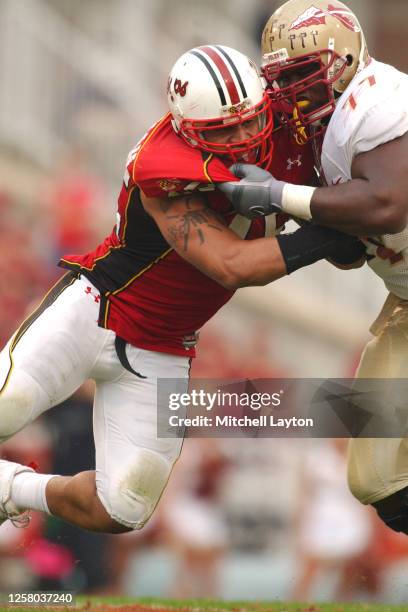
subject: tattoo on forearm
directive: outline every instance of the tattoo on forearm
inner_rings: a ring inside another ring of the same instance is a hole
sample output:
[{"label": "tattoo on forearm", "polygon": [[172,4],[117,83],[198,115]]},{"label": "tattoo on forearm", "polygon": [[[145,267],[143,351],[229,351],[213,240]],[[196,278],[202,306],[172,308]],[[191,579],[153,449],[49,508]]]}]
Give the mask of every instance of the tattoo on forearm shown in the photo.
[{"label": "tattoo on forearm", "polygon": [[[222,233],[223,229],[222,220],[218,218],[215,212],[206,208],[191,210],[188,199],[186,203],[187,210],[182,214],[177,214],[173,215],[169,214],[165,217],[172,222],[167,229],[170,240],[170,244],[175,246],[181,243],[183,244],[183,250],[187,251],[190,239],[194,234],[198,235],[201,244],[205,243],[205,235],[203,231],[205,227],[211,228]],[[166,211],[170,213],[170,205]]]}]

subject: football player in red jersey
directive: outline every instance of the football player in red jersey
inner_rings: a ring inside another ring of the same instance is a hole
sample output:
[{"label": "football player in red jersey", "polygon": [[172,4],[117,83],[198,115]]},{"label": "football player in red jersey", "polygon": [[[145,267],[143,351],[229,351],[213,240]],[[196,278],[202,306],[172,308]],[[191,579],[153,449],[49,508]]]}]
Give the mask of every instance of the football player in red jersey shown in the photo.
[{"label": "football player in red jersey", "polygon": [[28,467],[0,460],[0,521],[11,519],[16,525],[26,522],[25,508],[47,512],[90,530],[116,533],[141,528],[150,517],[162,493],[181,448],[181,438],[157,438],[157,378],[164,377],[174,380],[174,391],[180,393],[187,391],[190,361],[195,354],[196,331],[242,286],[264,285],[296,269],[341,250],[354,251],[357,241],[318,227],[304,227],[292,235],[273,237],[284,220],[278,216],[248,220],[237,214],[223,194],[214,189],[215,183],[234,179],[227,168],[233,161],[248,161],[269,167],[272,154],[272,119],[270,103],[263,90],[255,65],[245,56],[228,47],[206,46],[190,50],[177,61],[168,80],[169,113],[151,128],[129,156],[118,204],[117,223],[111,235],[93,252],[82,256],[66,255],[59,264],[69,270],[45,298],[39,308],[21,325],[0,356],[0,439],[7,439],[49,408],[73,393],[88,378],[95,379],[94,424],[97,469],[70,477],[36,474]]}]

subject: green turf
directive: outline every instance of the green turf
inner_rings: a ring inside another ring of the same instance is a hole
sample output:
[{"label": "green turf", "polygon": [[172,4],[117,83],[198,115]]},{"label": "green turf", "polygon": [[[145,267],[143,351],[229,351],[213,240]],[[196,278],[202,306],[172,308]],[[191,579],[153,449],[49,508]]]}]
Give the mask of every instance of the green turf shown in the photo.
[{"label": "green turf", "polygon": [[[140,605],[146,608],[151,608],[153,612],[159,608],[191,610],[193,612],[198,612],[211,610],[215,611],[254,612],[268,611],[273,612],[407,612],[408,604],[395,605],[366,603],[299,603],[230,601],[212,600],[184,600],[149,598],[111,597],[91,597],[81,596],[77,598],[76,605],[87,612],[94,609],[103,612],[103,604],[120,608],[121,605]],[[0,607],[0,610],[10,609],[16,612],[22,612],[55,611],[57,608],[45,607],[18,606],[20,607]],[[69,612],[71,606],[59,608]]]},{"label": "green turf", "polygon": [[78,605],[83,605],[87,601],[91,601],[95,604],[100,603],[110,603],[111,605],[130,604],[140,604],[146,606],[156,607],[183,608],[188,608],[196,612],[203,610],[227,610],[242,611],[247,610],[256,612],[266,610],[275,612],[282,612],[286,611],[291,612],[361,612],[408,612],[408,604],[392,606],[388,604],[358,603],[287,603],[275,602],[204,600],[185,600],[150,598],[89,598],[79,597],[77,601]]},{"label": "green turf", "polygon": [[341,604],[343,603],[324,603],[320,604],[306,603],[259,602],[237,601],[191,600],[178,601],[176,600],[166,600],[144,599],[139,602],[154,605],[168,605],[177,608],[188,607],[192,609],[196,612],[200,610],[228,610],[241,611],[248,610],[254,612],[264,610],[280,612],[288,611],[289,612],[358,612],[392,612],[408,612],[408,605],[402,605],[398,606],[353,603]]}]

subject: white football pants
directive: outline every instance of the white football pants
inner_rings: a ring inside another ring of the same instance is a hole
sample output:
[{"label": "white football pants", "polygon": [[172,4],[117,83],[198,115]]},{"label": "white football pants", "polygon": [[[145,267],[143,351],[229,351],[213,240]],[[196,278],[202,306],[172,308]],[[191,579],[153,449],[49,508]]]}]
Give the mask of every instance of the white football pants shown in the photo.
[{"label": "white football pants", "polygon": [[0,354],[0,441],[4,441],[24,427],[45,411],[66,399],[88,378],[94,379],[96,384],[94,403],[94,433],[96,452],[96,485],[99,498],[109,515],[121,524],[134,529],[140,529],[151,515],[165,487],[173,465],[180,453],[182,442],[180,438],[157,438],[157,378],[179,379],[174,384],[174,392],[183,393],[187,391],[189,371],[189,358],[149,351],[126,345],[127,358],[132,368],[146,378],[140,378],[122,367],[115,350],[115,332],[98,327],[99,291],[85,278],[77,279],[69,272],[48,293],[39,307],[20,327]]}]

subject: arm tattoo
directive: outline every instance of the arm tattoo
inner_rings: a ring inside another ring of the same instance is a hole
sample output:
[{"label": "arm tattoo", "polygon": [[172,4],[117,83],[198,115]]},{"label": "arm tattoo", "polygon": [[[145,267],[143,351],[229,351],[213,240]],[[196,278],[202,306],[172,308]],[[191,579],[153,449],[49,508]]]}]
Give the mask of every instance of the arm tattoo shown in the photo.
[{"label": "arm tattoo", "polygon": [[[190,239],[194,234],[198,235],[201,246],[205,241],[205,236],[203,230],[206,226],[222,233],[224,223],[220,217],[212,210],[204,206],[200,209],[192,209],[189,198],[186,198],[186,211],[175,215],[167,214],[166,218],[172,221],[167,230],[170,238],[170,244],[174,246],[183,242],[183,250],[187,251]],[[170,214],[171,202],[166,207],[166,212]]]}]

